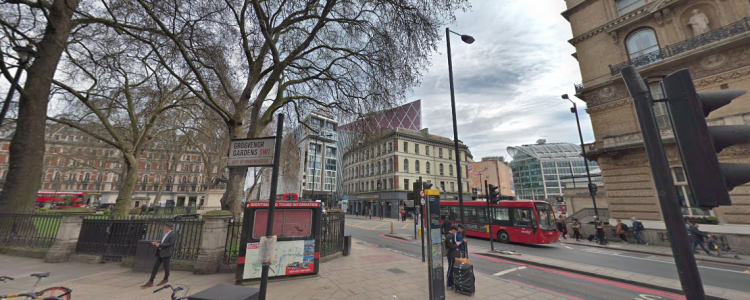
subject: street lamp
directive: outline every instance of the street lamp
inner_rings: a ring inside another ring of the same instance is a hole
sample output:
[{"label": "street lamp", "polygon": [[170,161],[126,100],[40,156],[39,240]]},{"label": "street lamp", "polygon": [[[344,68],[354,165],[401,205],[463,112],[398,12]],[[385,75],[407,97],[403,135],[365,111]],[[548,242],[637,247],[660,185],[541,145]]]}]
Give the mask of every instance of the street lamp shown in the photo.
[{"label": "street lamp", "polygon": [[447,52],[449,72],[450,90],[451,97],[452,119],[453,123],[454,145],[456,160],[459,206],[459,214],[460,222],[464,224],[464,214],[462,192],[462,188],[460,156],[459,143],[457,129],[455,98],[454,87],[451,52],[450,39],[450,33],[460,36],[462,41],[468,44],[472,44],[475,40],[472,36],[459,34],[446,27],[446,32]]},{"label": "street lamp", "polygon": [[11,101],[14,93],[17,88],[20,77],[23,70],[32,59],[38,57],[37,53],[34,49],[30,44],[26,46],[16,46],[12,49],[17,52],[18,58],[18,67],[12,82],[5,101],[0,112],[0,127],[1,127],[7,113]]},{"label": "street lamp", "polygon": [[591,178],[588,161],[586,154],[586,151],[582,135],[581,127],[579,117],[577,110],[577,106],[575,102],[571,100],[567,94],[563,94],[561,97],[571,102],[573,106],[570,111],[575,114],[576,118],[581,147],[585,165],[588,182],[588,187],[589,191],[592,201],[595,214],[599,219],[601,217],[598,213],[595,196],[596,192],[596,186],[592,183]]}]

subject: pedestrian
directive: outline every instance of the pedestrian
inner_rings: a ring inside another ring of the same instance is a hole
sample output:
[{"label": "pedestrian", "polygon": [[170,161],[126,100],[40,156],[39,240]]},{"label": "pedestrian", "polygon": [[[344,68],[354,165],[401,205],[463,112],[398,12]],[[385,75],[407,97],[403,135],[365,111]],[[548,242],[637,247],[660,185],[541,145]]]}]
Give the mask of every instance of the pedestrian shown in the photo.
[{"label": "pedestrian", "polygon": [[405,211],[401,211],[400,216],[401,214],[401,221],[404,222],[405,220]]},{"label": "pedestrian", "polygon": [[373,219],[372,218],[373,211],[371,207],[369,210],[368,208],[369,214],[369,219]]},{"label": "pedestrian", "polygon": [[461,242],[462,243],[458,246],[459,254],[461,258],[466,258],[468,253],[467,250],[467,244],[466,246],[467,241],[465,238],[465,228],[462,224],[458,223],[456,224],[455,224],[458,230],[455,235],[454,239]]},{"label": "pedestrian", "polygon": [[560,233],[561,231],[561,235],[564,239],[568,239],[566,238],[567,232],[567,227],[561,214],[558,219],[556,221],[557,228]]},{"label": "pedestrian", "polygon": [[604,224],[602,220],[597,216],[595,216],[595,223],[596,233],[597,239],[599,244],[604,245],[608,244],[607,243],[605,239]]},{"label": "pedestrian", "polygon": [[626,238],[627,230],[628,230],[627,225],[623,224],[621,220],[622,219],[616,219],[617,223],[616,228],[616,232],[622,241],[623,241],[627,243],[627,236]]},{"label": "pedestrian", "polygon": [[642,235],[644,228],[643,224],[634,217],[631,218],[632,224],[631,224],[637,244],[641,244],[648,245],[648,243],[644,240]]},{"label": "pedestrian", "polygon": [[449,233],[450,229],[451,225],[452,227],[452,222],[450,221],[449,216],[445,215],[444,218],[443,222],[441,225],[442,232],[444,235]]},{"label": "pedestrian", "polygon": [[707,247],[706,247],[704,238],[707,238],[706,234],[699,230],[699,224],[695,223],[697,224],[692,224],[690,227],[691,236],[693,237],[692,251],[696,254],[698,254],[697,250],[697,246],[700,246],[707,254],[707,255],[711,256],[713,255]]},{"label": "pedestrian", "polygon": [[174,225],[171,223],[166,223],[163,227],[165,233],[160,241],[154,241],[150,244],[157,248],[156,255],[156,261],[149,280],[146,284],[142,285],[141,288],[153,287],[153,282],[158,272],[160,265],[163,264],[164,272],[164,277],[162,281],[157,284],[158,287],[168,283],[170,271],[170,259],[173,253],[174,245],[178,239],[178,234],[173,231]]},{"label": "pedestrian", "polygon": [[447,250],[447,257],[448,263],[446,280],[448,289],[453,288],[453,272],[452,270],[455,260],[460,257],[460,253],[458,247],[463,243],[455,240],[458,229],[457,225],[451,225],[449,229],[449,233],[445,235],[444,245]]},{"label": "pedestrian", "polygon": [[575,219],[574,217],[572,226],[574,231],[574,239],[575,237],[576,241],[580,241],[580,239],[582,236],[580,229],[581,231],[581,225],[580,221],[576,218]]}]

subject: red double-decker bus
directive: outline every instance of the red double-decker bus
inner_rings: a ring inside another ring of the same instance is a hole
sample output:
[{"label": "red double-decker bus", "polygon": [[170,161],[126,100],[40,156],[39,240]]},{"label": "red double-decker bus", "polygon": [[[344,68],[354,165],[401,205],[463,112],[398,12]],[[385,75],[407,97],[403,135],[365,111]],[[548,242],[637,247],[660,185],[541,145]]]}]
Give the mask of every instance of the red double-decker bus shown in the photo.
[{"label": "red double-decker bus", "polygon": [[298,196],[296,193],[286,193],[282,194],[277,194],[276,196],[276,200],[279,201],[299,201]]},{"label": "red double-decker bus", "polygon": [[37,207],[43,207],[47,205],[54,209],[63,209],[73,207],[82,207],[86,205],[84,199],[87,194],[86,192],[38,192],[37,201]]},{"label": "red double-decker bus", "polygon": [[[492,222],[492,230],[490,234],[487,217],[487,201],[464,201],[464,225],[467,236],[486,238],[492,237],[501,242],[506,243],[510,242],[532,244],[547,244],[557,242],[561,233],[557,231],[554,211],[550,204],[544,201],[522,200],[514,200],[510,201],[501,201],[497,204],[490,204],[490,218]],[[440,201],[441,209],[441,217],[448,216],[452,222],[457,222],[459,218],[459,201]]]}]

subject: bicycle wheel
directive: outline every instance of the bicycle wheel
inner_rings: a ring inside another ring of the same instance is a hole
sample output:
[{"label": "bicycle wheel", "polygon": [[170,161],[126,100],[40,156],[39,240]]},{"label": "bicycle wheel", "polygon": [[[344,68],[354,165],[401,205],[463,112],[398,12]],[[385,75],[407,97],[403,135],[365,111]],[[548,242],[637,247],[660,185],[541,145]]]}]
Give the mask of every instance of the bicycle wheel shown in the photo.
[{"label": "bicycle wheel", "polygon": [[56,297],[57,298],[61,300],[70,300],[71,298],[71,290],[67,288],[61,287],[51,287],[40,291],[39,294],[40,298]]}]

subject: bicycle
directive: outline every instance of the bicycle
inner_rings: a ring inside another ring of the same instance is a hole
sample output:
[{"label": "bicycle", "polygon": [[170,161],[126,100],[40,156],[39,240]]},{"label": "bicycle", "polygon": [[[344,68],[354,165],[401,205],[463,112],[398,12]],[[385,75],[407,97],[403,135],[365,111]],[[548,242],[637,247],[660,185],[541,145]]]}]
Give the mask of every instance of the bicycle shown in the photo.
[{"label": "bicycle", "polygon": [[[189,299],[187,295],[189,291],[189,287],[185,288],[184,286],[179,286],[175,287],[168,283],[167,283],[153,292],[154,293],[156,293],[169,287],[172,291],[171,298],[171,300],[189,300]],[[179,297],[178,298],[177,293],[181,291],[184,291],[184,295],[183,295]]]},{"label": "bicycle", "polygon": [[[0,295],[0,300],[16,298],[25,298],[28,300],[70,300],[72,291],[70,288],[59,286],[61,287],[52,287],[44,289],[38,292],[35,291],[42,279],[47,277],[51,274],[48,272],[43,273],[38,273],[30,274],[30,276],[38,278],[36,282],[31,288],[29,292],[23,293],[4,295]],[[0,276],[0,282],[4,282],[7,280],[14,280],[14,278],[6,276]]]}]

